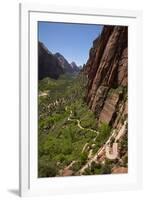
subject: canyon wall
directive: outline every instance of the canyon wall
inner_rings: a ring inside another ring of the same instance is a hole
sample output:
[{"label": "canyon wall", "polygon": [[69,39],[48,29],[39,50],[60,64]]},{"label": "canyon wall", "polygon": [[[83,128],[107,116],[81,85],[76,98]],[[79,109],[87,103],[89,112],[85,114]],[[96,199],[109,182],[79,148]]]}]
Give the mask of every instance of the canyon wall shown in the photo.
[{"label": "canyon wall", "polygon": [[42,42],[38,42],[38,79],[40,80],[46,77],[51,77],[49,78],[57,79],[59,78],[61,74],[68,73],[75,73],[80,71],[79,67],[77,66],[75,62],[69,63],[65,57],[59,53],[54,53],[56,54],[51,53],[47,48]]},{"label": "canyon wall", "polygon": [[93,46],[90,50],[89,58],[83,70],[86,75],[88,80],[87,87],[87,92],[85,98],[86,102],[89,107],[95,114],[97,121],[98,127],[101,124],[108,124],[111,128],[111,132],[109,138],[101,148],[95,155],[80,171],[81,175],[85,169],[88,168],[92,160],[98,163],[105,163],[107,159],[106,154],[106,145],[110,146],[111,150],[111,154],[114,146],[118,144],[118,157],[112,161],[113,165],[111,163],[112,169],[112,173],[126,173],[128,169],[128,104],[128,40],[128,28],[124,26],[104,26],[101,35],[93,42]]},{"label": "canyon wall", "polygon": [[47,49],[43,43],[39,42],[38,43],[38,76],[39,80],[44,79],[42,78],[49,77],[54,79],[58,79],[60,75],[64,73],[63,69],[58,59]]},{"label": "canyon wall", "polygon": [[103,30],[100,36],[93,42],[93,46],[90,50],[90,54],[87,63],[84,67],[84,72],[87,74],[88,78],[87,90],[86,101],[90,109],[95,113],[96,117],[99,121],[105,122],[112,125],[117,122],[117,117],[120,111],[125,113],[124,110],[127,109],[127,88],[128,66],[128,45],[127,41],[128,37],[128,28],[124,26],[104,26]]}]

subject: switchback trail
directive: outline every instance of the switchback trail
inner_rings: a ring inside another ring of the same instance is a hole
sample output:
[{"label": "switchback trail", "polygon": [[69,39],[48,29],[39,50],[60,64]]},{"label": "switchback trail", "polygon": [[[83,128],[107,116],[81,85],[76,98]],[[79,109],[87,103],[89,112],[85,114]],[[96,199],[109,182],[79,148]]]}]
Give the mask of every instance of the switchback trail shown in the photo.
[{"label": "switchback trail", "polygon": [[[81,129],[83,130],[87,130],[92,132],[97,133],[96,137],[92,140],[95,141],[99,133],[99,132],[93,129],[88,128],[84,128],[81,124],[81,121],[78,119],[73,119],[71,118],[73,113],[71,109],[70,112],[69,116],[67,120],[70,121],[76,121],[77,122],[77,126]],[[77,161],[73,160],[65,169],[70,169],[68,168],[72,167],[72,165]],[[82,151],[83,153],[85,149],[88,145],[88,144],[87,142],[83,147]],[[66,112],[67,110],[67,105],[65,108]],[[92,152],[91,151],[92,149],[90,151],[90,155]]]},{"label": "switchback trail", "polygon": [[[84,128],[81,124],[81,121],[78,119],[74,119],[70,118],[72,117],[72,112],[73,114],[72,110],[70,110],[70,114],[68,118],[68,121],[76,121],[77,123],[77,125],[80,129],[89,131],[99,134],[99,132],[93,129],[88,128]],[[67,111],[67,107],[65,107],[66,112]]]},{"label": "switchback trail", "polygon": [[[96,154],[92,157],[91,158],[79,171],[79,174],[82,174],[85,170],[87,168],[90,166],[91,166],[91,164],[93,161],[97,163],[98,163],[97,159],[101,154],[102,156],[103,151],[105,151],[105,150],[112,138],[116,138],[115,139],[116,142],[118,138],[119,139],[126,133],[126,129],[127,121],[124,121],[124,124],[118,134],[116,134],[116,130],[114,129],[112,133],[107,140],[105,144],[103,144],[103,146],[96,152],[98,153],[94,153]],[[116,157],[116,153],[118,152],[114,152],[113,157]]]}]

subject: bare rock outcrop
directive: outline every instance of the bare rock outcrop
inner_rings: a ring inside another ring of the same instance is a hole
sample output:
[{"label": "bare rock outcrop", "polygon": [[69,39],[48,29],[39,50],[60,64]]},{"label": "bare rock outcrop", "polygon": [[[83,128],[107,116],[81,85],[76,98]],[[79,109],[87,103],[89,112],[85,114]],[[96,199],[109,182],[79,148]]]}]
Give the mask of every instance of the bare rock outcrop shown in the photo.
[{"label": "bare rock outcrop", "polygon": [[87,88],[87,92],[85,98],[86,102],[89,107],[95,114],[97,121],[98,126],[102,123],[108,124],[111,128],[111,132],[109,138],[92,158],[88,162],[80,171],[81,175],[89,165],[93,161],[97,163],[106,163],[106,145],[110,145],[111,150],[114,143],[118,146],[118,157],[113,162],[110,166],[115,166],[111,171],[111,173],[127,173],[128,167],[128,146],[127,144],[128,136],[128,77],[128,28],[125,26],[104,26],[101,35],[93,42],[93,46],[90,51],[88,60],[86,64],[83,69],[83,71],[86,75],[88,79]]},{"label": "bare rock outcrop", "polygon": [[[100,36],[93,42],[93,46],[90,51],[89,58],[86,65],[84,67],[84,72],[88,77],[87,91],[86,100],[89,107],[95,114],[97,119],[100,121],[104,121],[108,123],[113,123],[116,119],[116,113],[119,108],[119,105],[123,100],[127,94],[124,92],[124,88],[127,88],[128,68],[128,45],[127,41],[128,35],[128,30],[126,26],[104,26],[103,30]],[[111,94],[112,91],[112,96]]]},{"label": "bare rock outcrop", "polygon": [[115,174],[127,173],[128,171],[128,169],[124,167],[117,167],[116,169],[116,167],[112,169],[112,173]]},{"label": "bare rock outcrop", "polygon": [[107,97],[104,104],[103,108],[100,114],[99,118],[101,122],[107,122],[105,123],[110,124],[112,120],[114,117],[114,115],[116,111],[116,107],[118,103],[119,99],[119,94],[116,94],[116,93],[112,95]]}]

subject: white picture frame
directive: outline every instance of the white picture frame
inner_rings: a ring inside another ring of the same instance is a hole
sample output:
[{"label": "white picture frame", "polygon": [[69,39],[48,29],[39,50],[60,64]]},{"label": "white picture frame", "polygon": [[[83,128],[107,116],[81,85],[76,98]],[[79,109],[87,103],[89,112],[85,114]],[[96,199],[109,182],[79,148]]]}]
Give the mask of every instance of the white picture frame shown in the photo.
[{"label": "white picture frame", "polygon": [[[19,8],[20,12],[20,21],[19,25],[20,37],[20,57],[19,61],[20,69],[20,94],[19,92],[20,100],[20,178],[20,196],[28,196],[64,194],[106,191],[131,190],[141,188],[142,184],[142,162],[141,158],[142,148],[142,79],[141,45],[142,43],[141,30],[142,16],[140,11],[112,10],[101,10],[97,8],[77,7],[70,7],[36,4],[20,4]],[[128,86],[129,84],[128,93],[128,112],[129,116],[128,139],[128,154],[129,158],[128,169],[128,174],[83,176],[67,177],[43,178],[37,178],[37,80],[37,21],[43,21],[66,22],[87,23],[91,24],[124,25],[128,26]]]}]

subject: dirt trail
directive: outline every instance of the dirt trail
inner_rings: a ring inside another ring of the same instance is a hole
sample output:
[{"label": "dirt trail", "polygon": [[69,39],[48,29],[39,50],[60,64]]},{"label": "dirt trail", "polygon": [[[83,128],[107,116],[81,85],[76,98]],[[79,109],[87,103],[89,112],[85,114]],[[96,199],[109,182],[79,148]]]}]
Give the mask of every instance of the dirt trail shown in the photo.
[{"label": "dirt trail", "polygon": [[90,158],[90,159],[79,171],[80,175],[81,174],[83,173],[85,169],[89,167],[93,161],[96,162],[97,162],[97,157],[102,154],[102,153],[105,149],[107,145],[107,143],[108,145],[110,141],[113,136],[115,136],[115,131],[113,131],[113,132],[110,136],[107,141],[98,151],[94,156]]},{"label": "dirt trail", "polygon": [[127,121],[125,121],[124,124],[118,133],[117,135],[116,130],[113,130],[112,134],[111,134],[106,142],[98,151],[93,157],[92,156],[88,162],[87,160],[87,163],[79,170],[79,174],[82,174],[83,173],[85,169],[89,167],[93,161],[97,163],[97,157],[101,156],[106,149],[107,149],[107,152],[109,152],[109,144],[112,138],[115,138],[115,143],[113,143],[113,152],[110,156],[110,154],[106,155],[110,158],[108,159],[115,159],[116,156],[117,158],[117,148],[118,148],[117,144],[117,140],[119,139],[125,134],[126,130]]},{"label": "dirt trail", "polygon": [[[77,126],[81,129],[84,130],[86,130],[99,134],[99,132],[93,129],[88,128],[84,128],[81,124],[81,121],[78,119],[74,119],[70,118],[72,117],[72,112],[73,114],[72,110],[70,110],[70,114],[68,118],[68,121],[76,121],[77,122]],[[65,109],[67,112],[67,107]]]},{"label": "dirt trail", "polygon": [[108,144],[105,149],[106,157],[107,158],[111,160],[113,160],[117,158],[118,156],[118,143],[113,143],[112,150],[112,151],[111,153],[111,148]]},{"label": "dirt trail", "polygon": [[40,92],[39,95],[39,97],[47,96],[48,94],[48,92]]},{"label": "dirt trail", "polygon": [[[94,141],[95,141],[99,133],[99,132],[93,129],[88,128],[84,128],[81,124],[81,121],[78,119],[73,119],[71,118],[73,113],[71,109],[70,111],[70,115],[69,113],[68,121],[76,121],[77,122],[77,126],[81,129],[83,130],[87,130],[98,134],[96,136],[93,140]],[[73,160],[65,169],[69,169],[76,161]],[[82,154],[88,146],[88,142],[87,144],[86,142],[82,149]],[[91,158],[92,153],[92,149],[90,149],[88,158],[90,156]],[[67,111],[67,107],[65,107],[66,112]]]},{"label": "dirt trail", "polygon": [[[106,142],[97,152],[97,153],[92,156],[92,149],[90,149],[88,157],[89,160],[87,162],[79,171],[79,174],[82,174],[83,173],[85,169],[89,167],[93,161],[97,163],[97,157],[103,154],[104,150],[105,151],[109,144],[111,140],[111,138],[113,138],[114,137],[116,141],[115,142],[121,137],[123,136],[121,135],[124,135],[127,122],[125,122],[123,127],[122,128],[117,135],[115,130],[114,129],[111,135],[109,137]],[[72,119],[72,115],[73,113],[71,109],[70,111],[70,115],[69,113],[68,121],[73,121],[77,122],[77,125],[80,129],[85,130],[86,130],[97,133],[97,136],[92,140],[95,141],[99,133],[99,132],[93,129],[88,128],[84,128],[81,124],[81,121],[78,119]],[[115,157],[117,147],[117,143],[115,143],[114,148],[113,155],[108,154],[110,155],[107,155],[113,159],[113,156]],[[83,153],[86,148],[87,148],[88,144],[89,143],[86,143],[83,148],[82,151]],[[76,161],[72,161],[70,165],[68,166],[67,167],[68,170]],[[66,112],[67,111],[67,107],[65,107]]]}]

